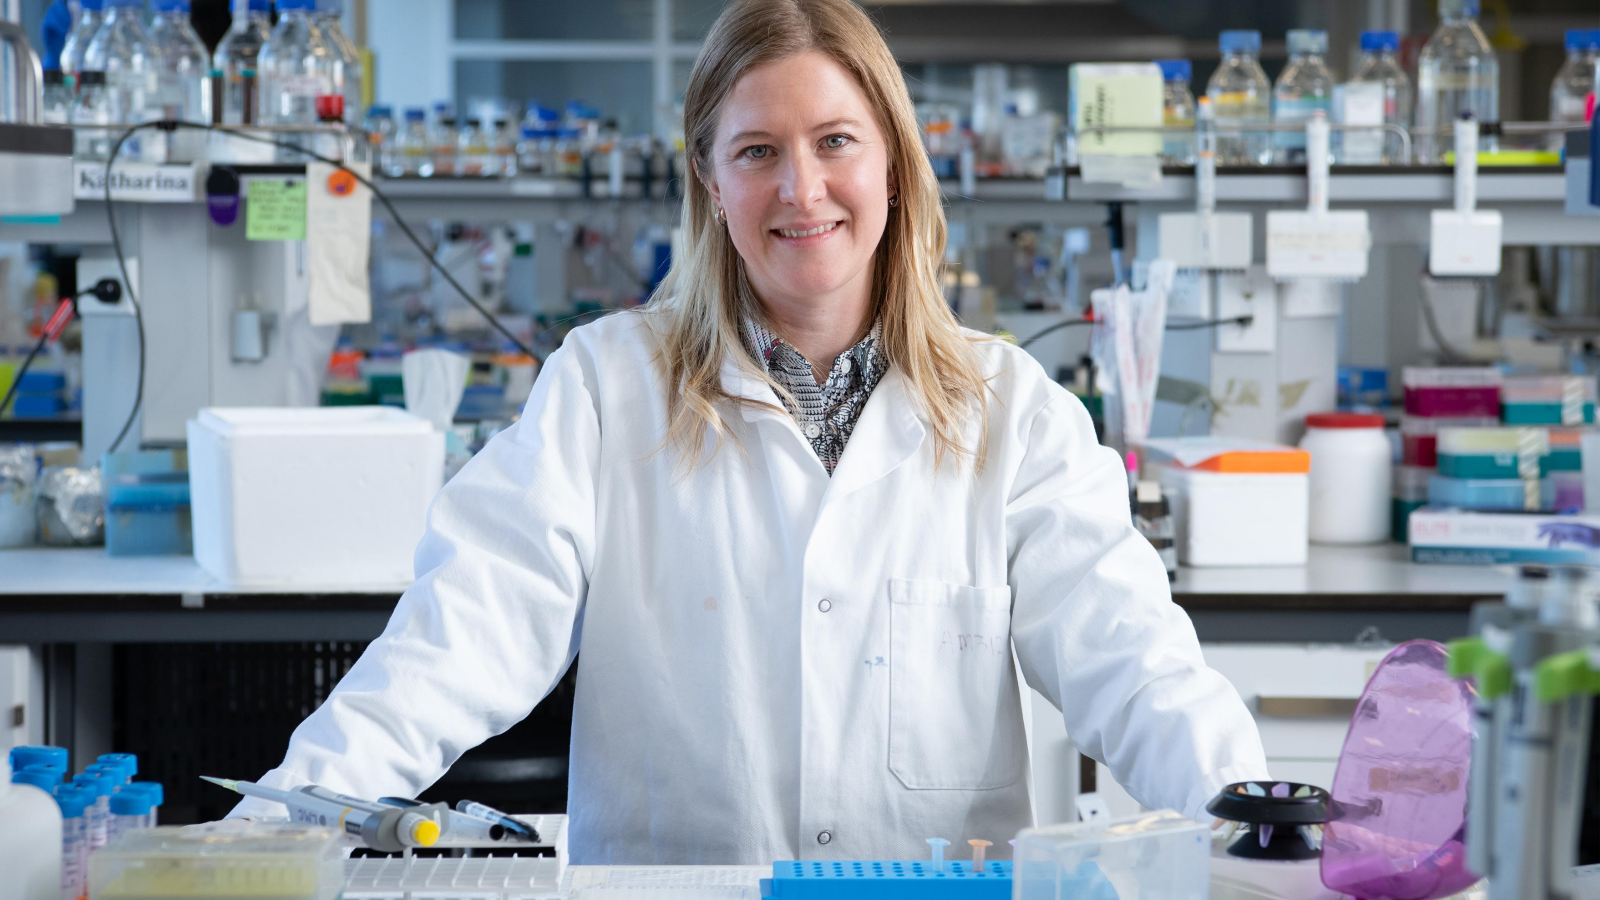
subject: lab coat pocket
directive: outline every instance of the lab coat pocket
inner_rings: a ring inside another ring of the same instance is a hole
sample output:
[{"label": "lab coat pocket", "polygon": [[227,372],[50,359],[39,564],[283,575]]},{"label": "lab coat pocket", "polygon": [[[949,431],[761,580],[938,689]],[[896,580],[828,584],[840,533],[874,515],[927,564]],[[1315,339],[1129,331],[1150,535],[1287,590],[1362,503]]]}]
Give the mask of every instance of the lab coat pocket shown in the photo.
[{"label": "lab coat pocket", "polygon": [[907,788],[977,790],[1005,787],[1020,779],[1025,761],[1020,701],[1009,640],[1010,590],[1006,586],[982,588],[930,581],[894,579],[889,582],[891,647],[889,762],[891,771]]}]

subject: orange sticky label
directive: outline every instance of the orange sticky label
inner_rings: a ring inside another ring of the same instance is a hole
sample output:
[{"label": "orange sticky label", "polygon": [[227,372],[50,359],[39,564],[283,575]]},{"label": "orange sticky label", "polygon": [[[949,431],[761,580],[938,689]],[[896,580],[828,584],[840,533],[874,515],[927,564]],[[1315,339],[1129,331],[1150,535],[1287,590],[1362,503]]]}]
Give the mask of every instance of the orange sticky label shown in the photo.
[{"label": "orange sticky label", "polygon": [[327,180],[327,186],[330,193],[337,197],[347,197],[354,193],[358,184],[357,180],[353,174],[343,169],[339,169],[330,174]]}]

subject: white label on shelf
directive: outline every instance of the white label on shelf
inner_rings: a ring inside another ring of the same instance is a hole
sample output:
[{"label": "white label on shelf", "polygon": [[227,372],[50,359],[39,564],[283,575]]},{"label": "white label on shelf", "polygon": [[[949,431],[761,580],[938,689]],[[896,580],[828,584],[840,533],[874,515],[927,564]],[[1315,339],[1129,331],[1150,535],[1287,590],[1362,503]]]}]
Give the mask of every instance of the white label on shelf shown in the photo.
[{"label": "white label on shelf", "polygon": [[[200,164],[165,165],[133,163],[118,163],[111,168],[111,192],[114,200],[145,202],[188,203],[199,200]],[[74,195],[79,200],[104,200],[106,185],[106,165],[99,162],[80,162],[75,164]]]}]

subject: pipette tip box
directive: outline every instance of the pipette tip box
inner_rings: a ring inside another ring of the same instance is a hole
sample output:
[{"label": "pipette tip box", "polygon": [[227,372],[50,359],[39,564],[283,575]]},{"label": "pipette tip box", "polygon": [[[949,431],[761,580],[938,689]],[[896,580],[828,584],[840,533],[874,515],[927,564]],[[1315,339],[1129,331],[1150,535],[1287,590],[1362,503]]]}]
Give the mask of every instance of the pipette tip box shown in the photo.
[{"label": "pipette tip box", "polygon": [[125,832],[91,855],[89,865],[89,900],[207,900],[218,897],[288,900],[336,900],[344,889],[343,844],[337,831],[309,825],[228,820],[198,825],[156,827]]},{"label": "pipette tip box", "polygon": [[985,862],[982,871],[974,871],[969,861],[946,860],[941,871],[935,871],[931,861],[782,861],[773,863],[773,878],[761,882],[761,900],[899,900],[925,900],[929,898],[951,898],[955,900],[1009,900],[1012,896],[1012,862],[993,860]]}]

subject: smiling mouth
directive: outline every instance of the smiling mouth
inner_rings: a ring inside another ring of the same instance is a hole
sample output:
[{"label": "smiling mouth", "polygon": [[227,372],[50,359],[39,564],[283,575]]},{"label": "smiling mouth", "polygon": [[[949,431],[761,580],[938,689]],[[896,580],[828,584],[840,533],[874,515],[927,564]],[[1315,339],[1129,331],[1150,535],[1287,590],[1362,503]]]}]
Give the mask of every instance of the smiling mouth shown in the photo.
[{"label": "smiling mouth", "polygon": [[836,221],[807,230],[781,229],[773,229],[774,232],[785,238],[802,238],[818,236],[830,232],[838,227],[843,221]]}]

